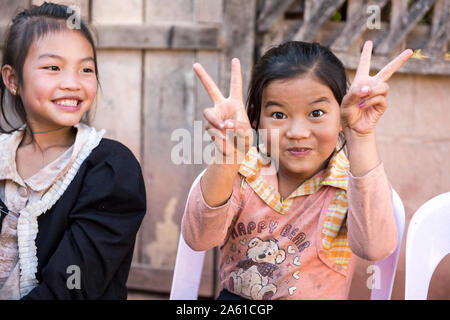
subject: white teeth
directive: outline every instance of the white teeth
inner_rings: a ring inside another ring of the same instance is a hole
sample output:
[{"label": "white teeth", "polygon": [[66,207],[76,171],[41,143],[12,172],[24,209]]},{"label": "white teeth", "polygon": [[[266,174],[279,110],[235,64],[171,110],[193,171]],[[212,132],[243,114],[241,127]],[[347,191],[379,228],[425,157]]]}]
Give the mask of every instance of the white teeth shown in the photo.
[{"label": "white teeth", "polygon": [[73,100],[66,99],[62,100],[58,100],[54,102],[60,105],[66,106],[70,106],[74,107],[78,105],[78,101],[77,100]]}]

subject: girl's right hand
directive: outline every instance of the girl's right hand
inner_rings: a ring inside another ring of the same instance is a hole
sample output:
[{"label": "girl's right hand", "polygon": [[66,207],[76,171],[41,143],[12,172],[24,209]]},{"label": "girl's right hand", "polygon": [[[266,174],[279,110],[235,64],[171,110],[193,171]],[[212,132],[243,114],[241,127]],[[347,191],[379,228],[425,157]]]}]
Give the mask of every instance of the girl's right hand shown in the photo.
[{"label": "girl's right hand", "polygon": [[233,159],[237,156],[238,162],[241,162],[253,142],[253,134],[249,119],[246,112],[243,99],[241,67],[239,59],[235,58],[232,61],[230,87],[230,94],[228,98],[224,97],[216,84],[201,65],[202,64],[196,63],[192,67],[215,105],[204,110],[203,115],[206,120],[206,129],[214,142],[222,158]]}]

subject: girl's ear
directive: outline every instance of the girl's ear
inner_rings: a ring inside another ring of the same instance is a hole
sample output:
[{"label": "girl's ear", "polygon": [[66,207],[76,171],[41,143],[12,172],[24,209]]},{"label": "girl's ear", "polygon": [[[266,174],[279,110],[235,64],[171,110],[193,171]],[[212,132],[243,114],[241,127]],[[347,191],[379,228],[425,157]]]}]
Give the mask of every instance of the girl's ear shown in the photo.
[{"label": "girl's ear", "polygon": [[16,95],[18,88],[16,74],[13,68],[9,65],[4,65],[2,68],[2,75],[3,81],[8,90],[13,94]]}]

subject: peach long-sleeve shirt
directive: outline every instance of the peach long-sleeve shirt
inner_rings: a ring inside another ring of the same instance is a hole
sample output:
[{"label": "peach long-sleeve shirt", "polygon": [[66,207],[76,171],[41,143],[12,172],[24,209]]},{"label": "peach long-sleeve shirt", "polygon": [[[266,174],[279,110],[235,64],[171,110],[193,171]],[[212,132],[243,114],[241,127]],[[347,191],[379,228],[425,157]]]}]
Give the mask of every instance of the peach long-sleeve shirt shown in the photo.
[{"label": "peach long-sleeve shirt", "polygon": [[281,199],[277,189],[278,183],[277,174],[273,164],[264,166],[259,160],[256,149],[251,148],[236,178],[230,199],[223,206],[211,207],[205,203],[199,183],[193,187],[182,221],[182,234],[187,244],[193,249],[198,251],[220,246],[220,278],[223,288],[248,299],[347,299],[355,265],[355,255],[367,260],[380,260],[391,254],[397,246],[397,228],[393,211],[392,190],[381,163],[363,176],[354,178],[349,172],[348,160],[342,151],[331,159],[328,167],[306,181],[286,199]]}]

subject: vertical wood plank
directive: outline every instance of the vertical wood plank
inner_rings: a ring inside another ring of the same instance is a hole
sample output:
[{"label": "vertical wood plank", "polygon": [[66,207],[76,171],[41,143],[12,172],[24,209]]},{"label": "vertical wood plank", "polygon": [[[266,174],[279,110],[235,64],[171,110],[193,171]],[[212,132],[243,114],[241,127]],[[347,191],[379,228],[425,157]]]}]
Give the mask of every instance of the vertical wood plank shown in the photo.
[{"label": "vertical wood plank", "polygon": [[[138,159],[141,160],[140,144],[141,120],[141,78],[142,58],[139,50],[122,51],[118,50],[99,50],[99,66],[102,91],[94,124],[105,128],[109,137],[119,140],[130,148]],[[138,24],[142,22],[142,0],[123,1],[117,0],[104,1],[100,0],[93,0],[92,7],[92,20],[99,25],[107,25],[116,21]]]},{"label": "vertical wood plank", "polygon": [[145,65],[144,123],[143,154],[144,175],[147,182],[148,210],[149,214],[143,226],[142,239],[143,246],[141,263],[149,264],[153,267],[174,267],[180,227],[175,221],[181,221],[181,216],[184,210],[187,193],[192,182],[189,165],[177,165],[172,160],[171,153],[173,146],[177,144],[171,142],[172,133],[178,129],[186,129],[188,133],[191,125],[185,118],[192,118],[192,113],[194,109],[194,75],[191,67],[195,57],[194,52],[188,51],[176,52],[170,51],[146,52]]},{"label": "vertical wood plank", "polygon": [[145,0],[146,16],[146,22],[153,21],[169,22],[167,21],[175,22],[175,21],[179,22],[194,21],[195,10],[194,5],[194,0],[169,0],[171,1],[163,0]]},{"label": "vertical wood plank", "polygon": [[441,54],[447,50],[448,44],[450,40],[450,0],[437,0],[434,7],[430,38],[428,40],[425,46],[423,51],[426,56],[437,57]]},{"label": "vertical wood plank", "polygon": [[110,0],[106,1],[102,0],[92,0],[92,10],[93,14],[92,20],[94,24],[99,24],[106,25],[117,24],[119,21],[121,25],[126,24],[138,24],[143,23],[143,0],[129,0],[125,1],[121,0]]},{"label": "vertical wood plank", "polygon": [[[5,35],[7,26],[11,23],[12,19],[20,12],[25,9],[29,7],[29,0],[0,0],[1,13],[0,16],[0,48],[2,48],[4,43]],[[3,53],[0,49],[0,62],[3,58]]]},{"label": "vertical wood plank", "polygon": [[0,0],[0,6],[1,10],[0,19],[0,25],[7,25],[11,22],[15,15],[16,15],[21,11],[29,7],[29,0]]},{"label": "vertical wood plank", "polygon": [[[67,5],[67,6],[74,5],[80,7],[82,17],[89,21],[89,0],[53,0],[55,1],[51,1],[52,2]],[[49,2],[50,1],[43,0],[31,0],[31,4],[39,6],[45,2]]]},{"label": "vertical wood plank", "polygon": [[259,39],[256,39],[259,43],[257,50],[257,58],[261,57],[264,53],[272,47],[272,46],[281,44],[284,42],[285,36],[286,23],[282,18],[273,24],[271,30],[265,33],[259,35]]},{"label": "vertical wood plank", "polygon": [[[143,144],[144,176],[147,183],[147,199],[149,215],[145,219],[142,228],[142,235],[141,262],[156,268],[173,268],[175,264],[176,253],[180,231],[179,223],[183,213],[188,190],[192,181],[192,174],[189,169],[190,165],[175,165],[171,158],[171,150],[177,143],[171,143],[171,137],[173,132],[178,129],[185,129],[190,133],[194,115],[195,106],[194,77],[192,66],[195,60],[195,51],[164,51],[146,51],[145,56],[145,69],[143,123]],[[170,2],[163,0],[145,0],[145,21],[170,23],[183,22],[193,22],[195,14],[194,0],[175,0]],[[168,183],[172,181],[177,183]]]},{"label": "vertical wood plank", "polygon": [[[197,0],[196,4],[197,22],[202,23],[221,23],[223,20],[223,0]],[[216,269],[215,252],[218,249],[214,248],[206,252],[202,274],[199,295],[208,296],[214,296],[215,288]],[[198,50],[196,53],[196,60],[202,64],[218,85],[220,77],[220,52],[214,51]],[[212,106],[211,100],[203,86],[199,80],[195,77],[195,94],[196,98],[195,109],[195,121],[202,121],[202,136],[205,132],[203,114],[204,109]],[[191,181],[193,181],[201,171],[208,166],[202,161],[202,164],[195,164],[191,166]],[[201,144],[206,147],[207,142]],[[191,133],[196,133],[191,129]],[[195,160],[195,154],[192,158]]]},{"label": "vertical wood plank", "polygon": [[431,34],[434,35],[439,29],[441,25],[445,23],[447,20],[450,14],[450,0],[436,0],[436,2],[434,6],[433,14],[432,27]]},{"label": "vertical wood plank", "polygon": [[220,23],[223,21],[223,0],[197,0],[195,5],[197,14],[196,19],[197,22]]},{"label": "vertical wood plank", "polygon": [[141,133],[141,96],[140,92],[141,86],[141,52],[138,50],[130,50],[126,52],[119,52],[112,50],[99,50],[98,54],[99,76],[101,88],[99,91],[98,104],[94,120],[92,124],[96,127],[106,129],[106,137],[117,140],[125,144],[133,153],[138,160],[141,161],[141,149],[140,145]]},{"label": "vertical wood plank", "polygon": [[237,0],[226,0],[224,3],[224,36],[225,44],[221,60],[221,82],[220,86],[224,92],[228,93],[231,70],[231,59],[235,57],[239,58],[241,62],[243,81],[244,101],[246,98],[247,90],[247,86],[250,80],[252,67],[254,62],[253,57],[255,38],[254,32],[255,28],[256,0],[248,0],[244,2]]},{"label": "vertical wood plank", "polygon": [[305,12],[305,18],[302,24],[299,29],[294,36],[292,40],[302,41],[306,41],[310,42],[314,40],[317,34],[322,26],[333,14],[344,2],[344,0],[323,0],[314,4],[311,13]]},{"label": "vertical wood plank", "polygon": [[[348,0],[347,3],[347,20],[351,20],[353,16],[358,15],[360,15],[366,13],[361,11],[364,10],[362,0]],[[354,39],[352,44],[351,44],[346,48],[348,52],[352,52],[356,54],[360,53],[362,44],[364,41],[363,36],[364,38],[364,31],[362,34]],[[341,32],[344,34],[345,32],[346,31]]]},{"label": "vertical wood plank", "polygon": [[[391,1],[391,5],[390,26],[390,30],[395,30],[401,22],[401,16],[407,12],[408,10],[408,0],[398,0],[396,1]],[[400,42],[396,48],[392,48],[392,55],[398,54],[406,48],[406,39],[405,39]]]},{"label": "vertical wood plank", "polygon": [[[141,228],[141,248],[140,265],[146,265],[146,277],[149,289],[158,290],[153,285],[162,279],[154,279],[150,270],[159,270],[160,277],[165,277],[164,281],[170,283],[173,277],[168,271],[174,267],[182,217],[188,192],[195,177],[205,166],[201,164],[194,165],[193,151],[194,143],[193,139],[198,139],[202,145],[203,130],[193,130],[194,120],[202,120],[201,109],[210,105],[204,93],[198,96],[200,90],[194,76],[192,66],[195,61],[200,61],[214,77],[218,69],[218,53],[214,51],[196,51],[194,47],[192,50],[178,50],[174,51],[158,50],[146,51],[144,67],[143,140],[142,144],[144,177],[147,185],[148,214]],[[222,18],[222,1],[175,0],[177,1],[146,0],[144,4],[145,12],[145,23],[161,23],[174,25],[186,23],[220,23]],[[181,131],[187,134],[188,150],[184,150],[192,157],[188,164],[176,164],[172,158],[172,149],[181,143],[180,140],[172,141],[172,134]],[[204,269],[199,295],[211,296],[213,291],[212,283],[214,266],[213,254],[208,252],[205,260]]]},{"label": "vertical wood plank", "polygon": [[315,9],[315,6],[318,5],[318,1],[310,0],[304,0],[305,2],[305,7],[303,21],[306,21],[310,19]]},{"label": "vertical wood plank", "polygon": [[265,1],[265,5],[263,9],[259,14],[257,23],[258,25],[258,31],[265,32],[269,31],[276,22],[278,20],[282,17],[288,8],[293,4],[293,0],[269,0]]},{"label": "vertical wood plank", "polygon": [[[140,50],[98,50],[99,77],[102,90],[99,95],[97,109],[93,123],[95,127],[106,129],[106,137],[120,141],[128,147],[142,165],[141,138],[142,86],[142,54]],[[92,19],[98,26],[113,24],[118,21],[122,24],[135,24],[142,23],[142,0],[125,1],[115,0],[106,1],[100,0],[92,0]],[[137,263],[139,259],[141,230],[139,230],[133,255],[133,263]]]}]

